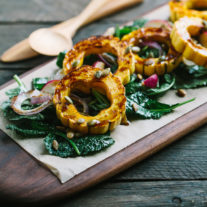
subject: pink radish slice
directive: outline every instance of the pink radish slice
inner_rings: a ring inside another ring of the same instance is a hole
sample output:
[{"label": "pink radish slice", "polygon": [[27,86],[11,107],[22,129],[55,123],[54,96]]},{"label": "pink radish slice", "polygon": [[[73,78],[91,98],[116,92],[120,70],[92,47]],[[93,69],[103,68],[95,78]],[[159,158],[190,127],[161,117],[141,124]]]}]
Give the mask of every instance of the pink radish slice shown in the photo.
[{"label": "pink radish slice", "polygon": [[205,31],[199,36],[199,40],[200,44],[207,48],[207,31]]},{"label": "pink radish slice", "polygon": [[158,78],[157,74],[154,74],[152,75],[143,81],[143,84],[147,87],[152,88],[156,88],[159,78]]},{"label": "pink radish slice", "polygon": [[149,27],[158,28],[162,28],[166,29],[170,31],[172,30],[172,25],[169,21],[163,20],[150,20],[152,21],[148,21],[145,25],[144,27]]},{"label": "pink radish slice", "polygon": [[[52,101],[52,96],[50,94],[41,92],[42,91],[36,90],[32,90],[30,91],[24,92],[20,94],[12,99],[12,103],[11,106],[12,108],[17,114],[22,115],[31,115],[36,114],[42,111],[46,108],[51,105]],[[22,106],[23,102],[29,99],[32,100],[32,98],[40,99],[43,96],[47,96],[47,99],[39,106],[33,109],[27,110],[22,109]]]},{"label": "pink radish slice", "polygon": [[52,81],[48,81],[44,86],[41,91],[41,92],[48,93],[52,95],[56,92],[55,91],[56,86],[59,82],[59,80],[50,80]]},{"label": "pink radish slice", "polygon": [[100,61],[96,61],[92,66],[98,68],[104,69],[105,67],[105,66],[104,62]]}]

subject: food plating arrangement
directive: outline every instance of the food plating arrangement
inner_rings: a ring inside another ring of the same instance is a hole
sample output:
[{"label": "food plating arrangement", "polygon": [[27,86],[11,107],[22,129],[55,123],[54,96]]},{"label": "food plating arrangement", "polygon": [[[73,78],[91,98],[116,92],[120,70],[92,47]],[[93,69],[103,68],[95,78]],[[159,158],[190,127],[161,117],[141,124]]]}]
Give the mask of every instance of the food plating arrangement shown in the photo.
[{"label": "food plating arrangement", "polygon": [[183,98],[186,94],[185,89],[190,89],[207,86],[207,15],[202,9],[207,7],[207,1],[181,0],[169,2],[170,12],[170,21],[138,19],[129,24],[108,29],[104,35],[90,37],[75,44],[71,50],[61,52],[57,59],[57,65],[60,69],[51,77],[35,77],[32,82],[32,90],[27,89],[18,76],[13,76],[19,87],[7,91],[8,100],[2,104],[1,108],[5,116],[10,122],[6,127],[25,137],[44,137],[44,144],[49,154],[65,158],[90,155],[97,153],[111,146],[116,141],[109,135],[119,124],[128,125],[135,120],[148,119],[159,119],[166,114],[171,113],[179,107],[193,101],[197,97],[175,104],[159,102],[159,97],[164,97],[167,91],[174,89],[176,94]]}]

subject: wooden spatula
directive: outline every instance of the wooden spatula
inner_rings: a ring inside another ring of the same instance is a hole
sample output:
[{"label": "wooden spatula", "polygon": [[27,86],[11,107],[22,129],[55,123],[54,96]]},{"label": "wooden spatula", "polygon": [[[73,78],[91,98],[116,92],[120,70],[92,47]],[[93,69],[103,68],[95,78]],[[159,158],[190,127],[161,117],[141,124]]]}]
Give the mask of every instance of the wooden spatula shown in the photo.
[{"label": "wooden spatula", "polygon": [[[5,52],[3,54],[0,59],[5,62],[12,62],[22,60],[33,57],[34,57],[40,54],[31,49],[30,45],[29,44],[28,38],[13,46]],[[89,17],[84,23],[84,25],[85,25],[100,18],[108,15],[118,11],[134,5],[143,1],[144,0],[112,0],[100,10],[95,13],[94,14],[94,15]],[[76,20],[73,18],[66,21],[56,25],[51,28],[58,29],[64,28],[66,27]]]}]

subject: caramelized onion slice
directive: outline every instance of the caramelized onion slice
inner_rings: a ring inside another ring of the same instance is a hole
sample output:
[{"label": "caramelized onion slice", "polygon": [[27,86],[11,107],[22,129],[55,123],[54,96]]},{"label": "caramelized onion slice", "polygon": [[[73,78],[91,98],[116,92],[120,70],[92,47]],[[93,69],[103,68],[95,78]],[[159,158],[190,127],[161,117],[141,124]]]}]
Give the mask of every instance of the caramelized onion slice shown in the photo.
[{"label": "caramelized onion slice", "polygon": [[[37,90],[30,90],[32,91],[25,92],[20,94],[12,99],[12,103],[11,106],[12,108],[17,114],[22,115],[31,115],[36,114],[42,111],[49,106],[52,102],[52,95],[48,94],[49,93],[44,93]],[[33,109],[27,110],[22,109],[22,105],[24,101],[28,100],[28,99],[32,100],[33,99],[38,100],[36,99],[43,100],[43,99],[45,100],[41,105]],[[44,98],[43,97],[44,95]]]}]

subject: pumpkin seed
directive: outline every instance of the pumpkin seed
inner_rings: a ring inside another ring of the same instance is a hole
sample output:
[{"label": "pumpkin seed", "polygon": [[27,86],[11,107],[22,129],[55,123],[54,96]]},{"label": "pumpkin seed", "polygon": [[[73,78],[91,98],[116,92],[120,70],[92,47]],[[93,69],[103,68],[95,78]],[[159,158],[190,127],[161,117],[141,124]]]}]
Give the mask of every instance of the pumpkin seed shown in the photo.
[{"label": "pumpkin seed", "polygon": [[72,99],[68,96],[65,96],[65,100],[71,104],[73,104],[73,103]]},{"label": "pumpkin seed", "polygon": [[94,120],[96,119],[92,120],[88,122],[88,126],[93,126],[100,123],[100,121],[98,120]]},{"label": "pumpkin seed", "polygon": [[71,139],[74,137],[74,132],[70,131],[67,132],[67,136],[70,140]]},{"label": "pumpkin seed", "polygon": [[81,118],[79,118],[77,122],[79,124],[81,124],[85,122],[85,119]]},{"label": "pumpkin seed", "polygon": [[140,80],[144,79],[142,78],[144,77],[140,74],[137,74],[137,78]]},{"label": "pumpkin seed", "polygon": [[140,47],[136,46],[132,46],[134,47],[131,47],[132,52],[136,53],[140,52]]},{"label": "pumpkin seed", "polygon": [[109,74],[111,70],[110,68],[107,68],[103,70],[101,76],[101,77],[109,75]]},{"label": "pumpkin seed", "polygon": [[79,62],[79,60],[77,60],[72,63],[72,68],[74,68],[78,66]]},{"label": "pumpkin seed", "polygon": [[186,91],[182,89],[178,89],[177,91],[177,95],[180,97],[185,97],[187,93],[186,92]]},{"label": "pumpkin seed", "polygon": [[57,152],[59,145],[57,141],[58,140],[53,140],[52,145],[52,146]]},{"label": "pumpkin seed", "polygon": [[102,75],[102,71],[96,71],[95,76],[95,77],[99,79],[99,77],[100,79]]}]

